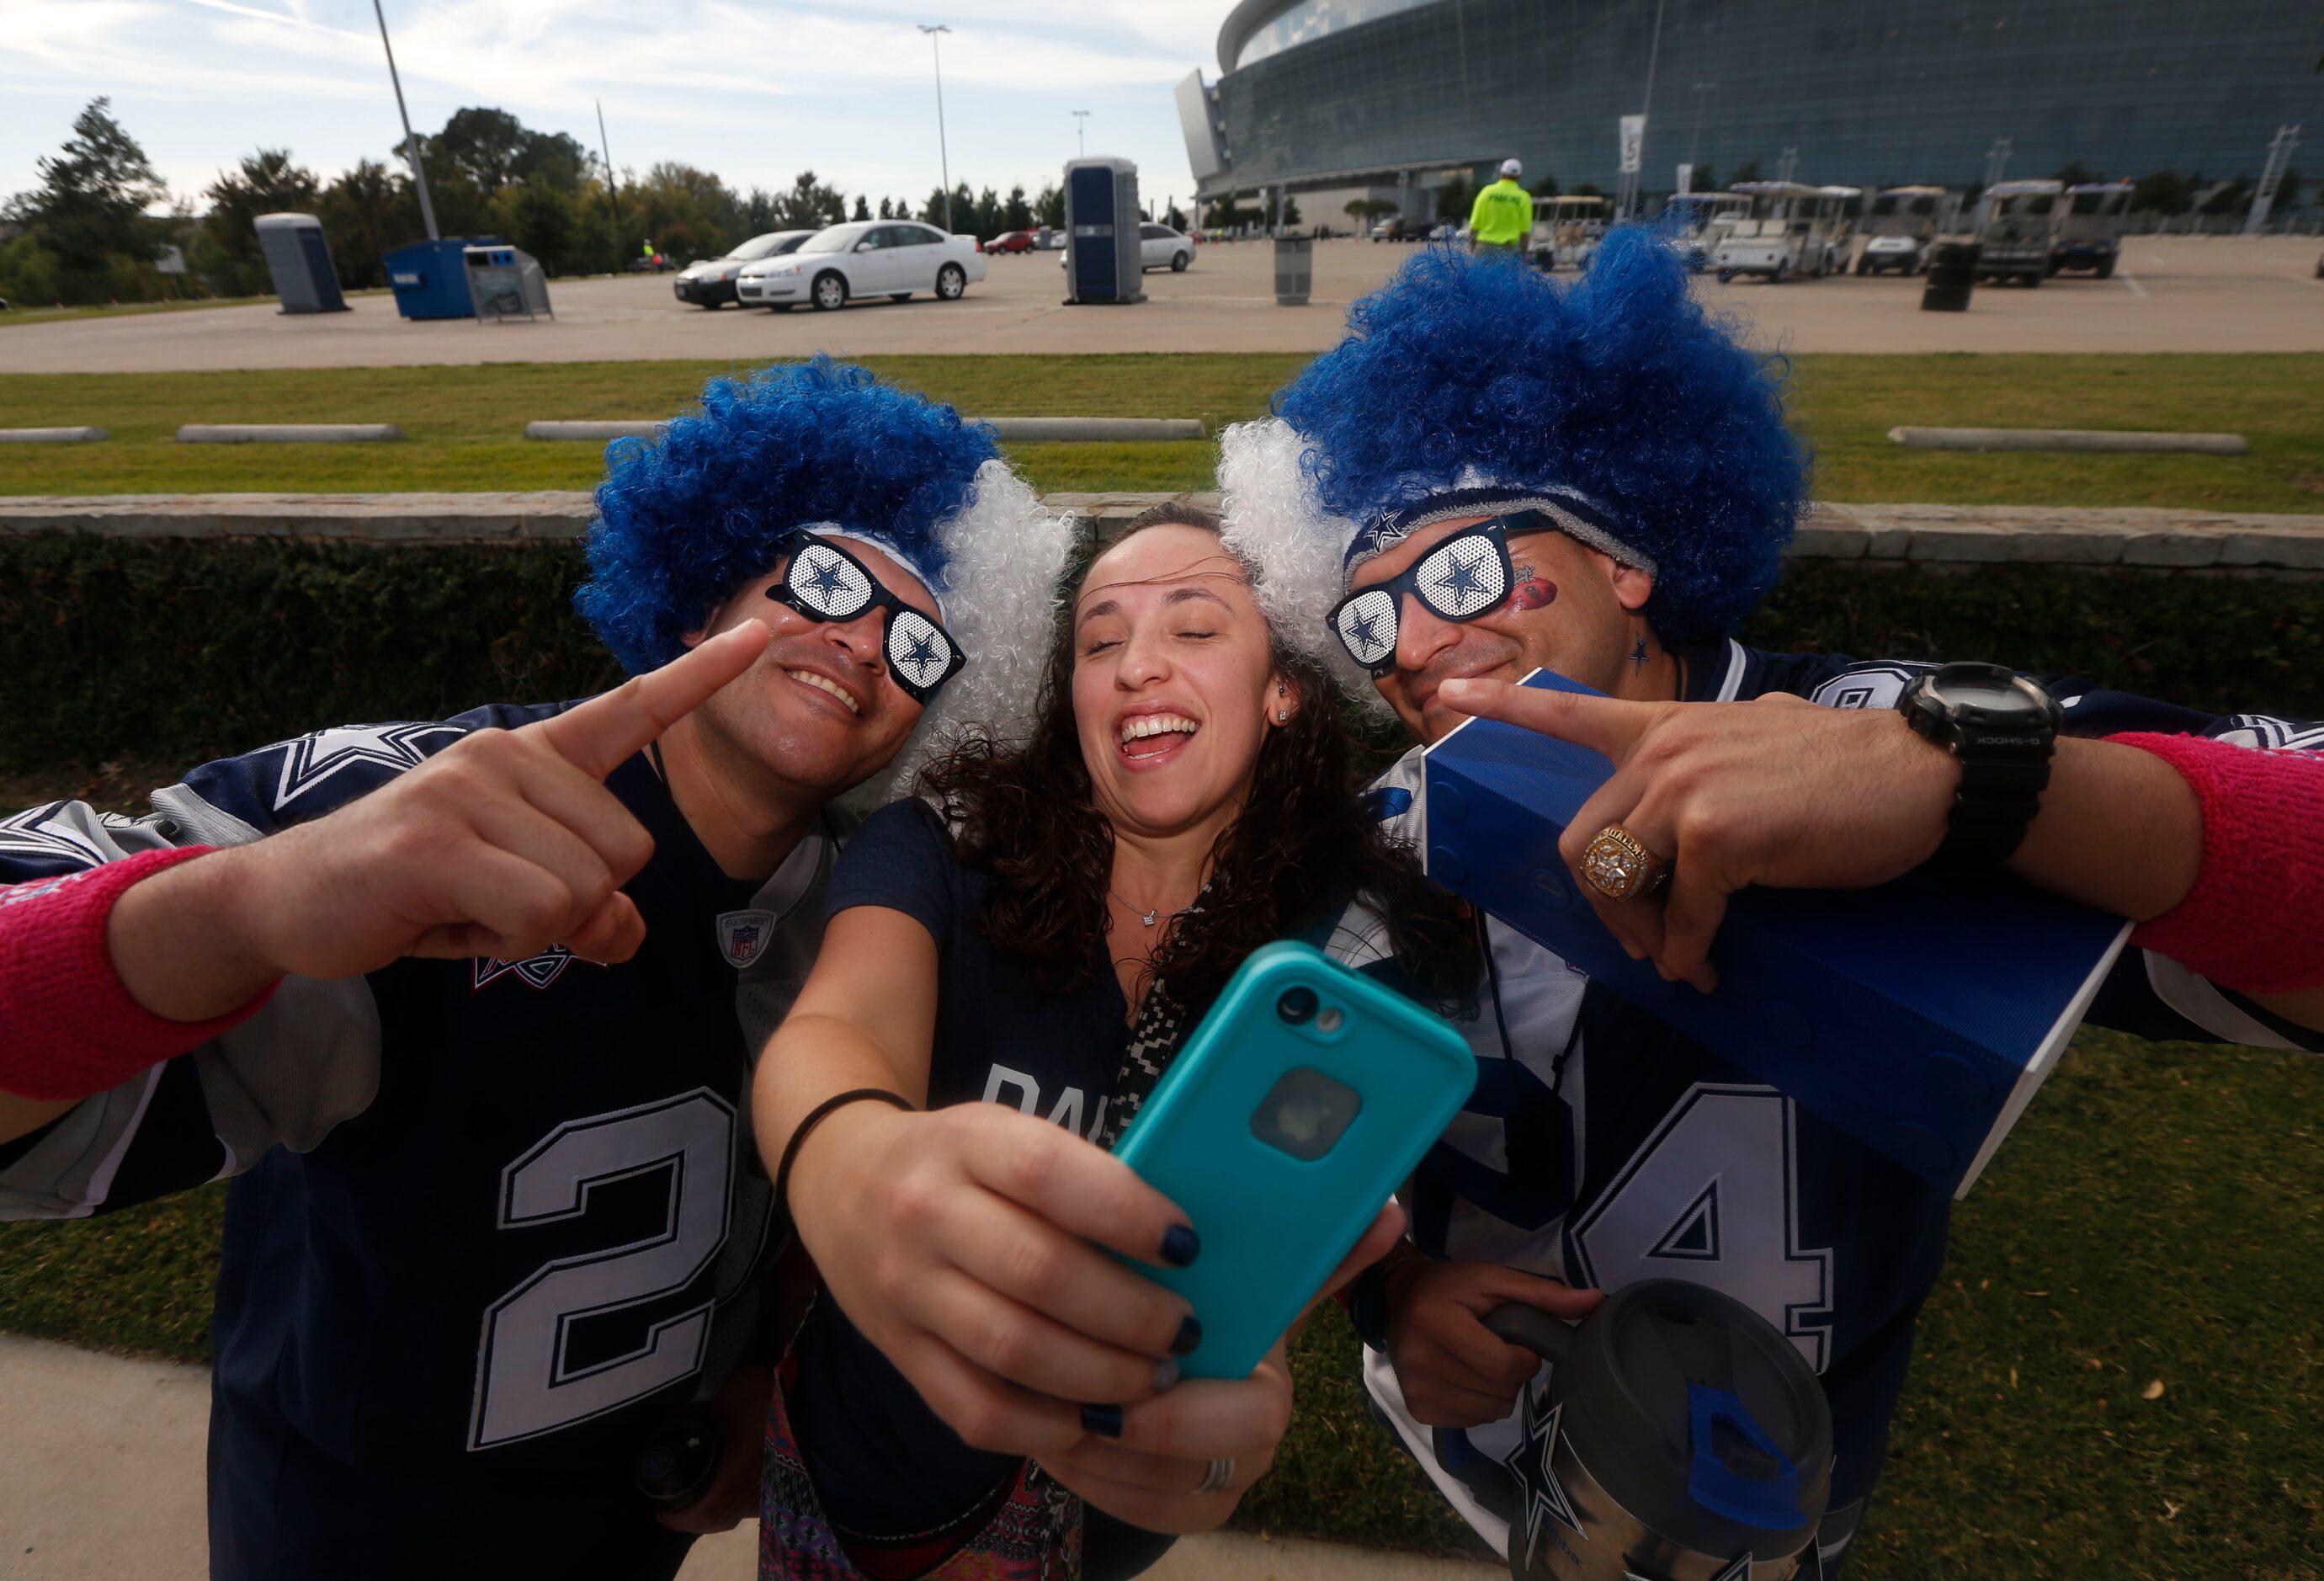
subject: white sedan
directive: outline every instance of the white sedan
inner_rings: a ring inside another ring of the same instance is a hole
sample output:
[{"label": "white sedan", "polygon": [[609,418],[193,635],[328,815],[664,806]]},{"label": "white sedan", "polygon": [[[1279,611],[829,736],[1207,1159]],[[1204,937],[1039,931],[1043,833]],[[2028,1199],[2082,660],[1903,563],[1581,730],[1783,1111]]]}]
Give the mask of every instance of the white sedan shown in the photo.
[{"label": "white sedan", "polygon": [[[1194,245],[1191,239],[1170,227],[1152,222],[1142,222],[1139,227],[1141,273],[1157,268],[1167,268],[1174,272],[1185,272],[1193,261]],[[1060,266],[1065,266],[1066,260],[1061,256]]]},{"label": "white sedan", "polygon": [[821,231],[788,255],[749,266],[736,282],[741,303],[784,310],[805,300],[819,310],[835,310],[852,299],[885,295],[900,301],[921,291],[932,291],[940,300],[957,300],[970,283],[986,279],[987,261],[972,236],[948,236],[930,226],[907,220],[837,225]]}]

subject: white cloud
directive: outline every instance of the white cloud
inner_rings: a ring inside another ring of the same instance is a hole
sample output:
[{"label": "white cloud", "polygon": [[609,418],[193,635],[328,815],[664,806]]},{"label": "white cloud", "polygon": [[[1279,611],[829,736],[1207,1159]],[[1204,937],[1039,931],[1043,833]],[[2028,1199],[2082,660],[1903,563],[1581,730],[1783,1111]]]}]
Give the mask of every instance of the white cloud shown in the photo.
[{"label": "white cloud", "polygon": [[[896,0],[389,0],[387,14],[414,125],[429,130],[463,105],[499,105],[533,125],[595,141],[593,101],[604,101],[618,163],[636,169],[667,158],[716,170],[738,186],[782,184],[807,165],[852,191],[920,196],[936,183],[931,50],[915,24],[941,18],[947,136],[954,176],[978,185],[1041,184],[1074,152],[1071,108],[1091,108],[1091,148],[1138,159],[1153,191],[1190,187],[1169,90],[1197,64],[1210,70],[1213,39],[1231,0],[1083,0],[1068,11],[1047,0],[958,0],[941,7]],[[0,97],[14,106],[0,131],[0,193],[32,184],[33,158],[60,142],[78,105],[101,93],[175,186],[192,190],[254,147],[283,147],[327,175],[364,156],[383,157],[400,136],[370,0],[0,0]]]}]

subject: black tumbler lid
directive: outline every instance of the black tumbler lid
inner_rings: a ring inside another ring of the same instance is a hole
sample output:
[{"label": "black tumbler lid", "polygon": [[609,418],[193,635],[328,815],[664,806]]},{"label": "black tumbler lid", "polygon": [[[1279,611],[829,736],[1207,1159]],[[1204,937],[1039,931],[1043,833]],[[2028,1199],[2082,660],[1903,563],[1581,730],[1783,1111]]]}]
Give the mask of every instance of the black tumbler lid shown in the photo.
[{"label": "black tumbler lid", "polygon": [[655,1510],[666,1512],[683,1509],[697,1502],[710,1489],[722,1458],[718,1437],[706,1422],[694,1416],[680,1416],[664,1423],[638,1448],[632,1473],[638,1491]]},{"label": "black tumbler lid", "polygon": [[1614,1500],[1663,1537],[1683,1547],[1712,1554],[1733,1554],[1747,1546],[1763,1559],[1788,1555],[1821,1519],[1829,1495],[1834,1437],[1830,1410],[1819,1380],[1795,1346],[1761,1316],[1720,1291],[1683,1281],[1656,1280],[1625,1286],[1575,1329],[1552,1382],[1563,1405],[1563,1431],[1578,1459]]}]

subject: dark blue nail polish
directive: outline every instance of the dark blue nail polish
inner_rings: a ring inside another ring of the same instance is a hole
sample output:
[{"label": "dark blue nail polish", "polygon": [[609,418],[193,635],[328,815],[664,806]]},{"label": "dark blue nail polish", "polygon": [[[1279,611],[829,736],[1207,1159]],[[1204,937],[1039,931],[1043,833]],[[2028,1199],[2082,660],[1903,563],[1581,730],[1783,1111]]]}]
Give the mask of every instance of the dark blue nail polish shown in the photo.
[{"label": "dark blue nail polish", "polygon": [[1194,1352],[1202,1342],[1203,1327],[1199,1320],[1191,1314],[1184,1318],[1171,1344],[1169,1353],[1172,1356],[1182,1357]]},{"label": "dark blue nail polish", "polygon": [[1190,1225],[1174,1225],[1166,1230],[1161,1241],[1160,1254],[1162,1261],[1171,1266],[1184,1268],[1194,1262],[1200,1252],[1200,1237]]},{"label": "dark blue nail polish", "polygon": [[1122,1408],[1118,1405],[1084,1404],[1082,1408],[1081,1418],[1084,1430],[1090,1433],[1109,1438],[1120,1438],[1123,1432],[1124,1423]]}]

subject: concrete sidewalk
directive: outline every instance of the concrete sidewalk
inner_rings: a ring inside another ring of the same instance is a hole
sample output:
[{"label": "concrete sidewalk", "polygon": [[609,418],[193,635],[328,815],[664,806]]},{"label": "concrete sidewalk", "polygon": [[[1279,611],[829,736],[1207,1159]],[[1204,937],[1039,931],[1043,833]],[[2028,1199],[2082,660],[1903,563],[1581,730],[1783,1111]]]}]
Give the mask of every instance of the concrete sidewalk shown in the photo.
[{"label": "concrete sidewalk", "polygon": [[[206,1368],[97,1354],[48,1342],[0,1334],[0,1579],[20,1581],[207,1581],[203,1507],[208,1379]],[[1182,1541],[1148,1576],[1163,1581],[1492,1581],[1500,1567],[1369,1551],[1338,1545],[1222,1533]],[[696,1545],[680,1581],[742,1581],[755,1573],[755,1523]]]}]

